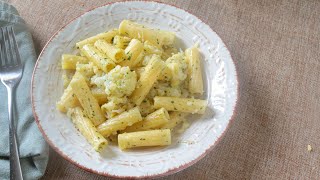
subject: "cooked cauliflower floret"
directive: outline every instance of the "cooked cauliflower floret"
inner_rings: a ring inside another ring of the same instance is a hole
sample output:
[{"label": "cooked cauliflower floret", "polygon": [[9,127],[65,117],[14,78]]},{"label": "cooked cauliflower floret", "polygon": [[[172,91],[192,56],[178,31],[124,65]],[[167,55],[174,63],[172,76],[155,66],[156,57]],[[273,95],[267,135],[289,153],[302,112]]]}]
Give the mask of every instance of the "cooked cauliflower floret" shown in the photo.
[{"label": "cooked cauliflower floret", "polygon": [[105,78],[106,79],[105,75],[101,76],[97,75],[94,75],[91,79],[91,84],[94,85],[95,85],[99,88],[105,89],[105,80],[106,82]]},{"label": "cooked cauliflower floret", "polygon": [[164,81],[169,81],[171,82],[171,86],[176,87],[177,87],[183,83],[187,77],[187,64],[185,56],[183,53],[173,54],[170,58],[169,57],[166,61],[166,68],[162,71],[160,77],[159,75],[159,80]]},{"label": "cooked cauliflower floret", "polygon": [[157,92],[157,96],[165,96],[176,97],[180,97],[181,95],[181,89],[176,87],[172,87],[167,83],[158,83],[156,87],[155,88]]},{"label": "cooked cauliflower floret", "polygon": [[134,107],[134,104],[130,102],[129,101],[127,97],[127,96],[119,98],[120,97],[110,96],[112,97],[108,97],[108,103],[105,104],[101,106],[102,111],[106,114],[107,118],[111,118],[122,113],[123,112]]},{"label": "cooked cauliflower floret", "polygon": [[101,88],[105,89],[106,94],[109,96],[107,98],[109,102],[101,106],[102,111],[106,114],[108,118],[113,117],[125,111],[129,108],[128,96],[134,91],[137,81],[137,76],[135,72],[130,70],[129,67],[116,66],[115,68],[111,70],[108,74],[100,76],[101,75],[96,75],[91,78],[91,83]]},{"label": "cooked cauliflower floret", "polygon": [[181,87],[172,87],[169,82],[157,82],[150,91],[147,96],[147,98],[153,99],[156,96],[165,96],[176,97],[180,97],[182,96],[182,92],[180,88]]},{"label": "cooked cauliflower floret", "polygon": [[177,54],[176,54],[166,60],[167,67],[171,70],[171,86],[176,87],[180,85],[187,77],[187,72],[186,74],[187,68],[187,63],[185,57],[183,53],[179,53]]},{"label": "cooked cauliflower floret", "polygon": [[131,95],[135,88],[136,87],[137,79],[136,73],[134,71],[130,71],[129,67],[125,67],[117,66],[115,68],[108,73],[105,77],[105,90],[107,95],[112,96],[120,97],[127,96]]},{"label": "cooked cauliflower floret", "polygon": [[130,71],[129,67],[125,67],[117,66],[115,68],[111,70],[108,74],[102,76],[96,75],[91,78],[91,83],[96,85],[97,86],[105,89],[106,94],[110,97],[121,97],[128,96],[132,93],[135,88],[137,81],[137,76],[135,72],[134,71]]}]

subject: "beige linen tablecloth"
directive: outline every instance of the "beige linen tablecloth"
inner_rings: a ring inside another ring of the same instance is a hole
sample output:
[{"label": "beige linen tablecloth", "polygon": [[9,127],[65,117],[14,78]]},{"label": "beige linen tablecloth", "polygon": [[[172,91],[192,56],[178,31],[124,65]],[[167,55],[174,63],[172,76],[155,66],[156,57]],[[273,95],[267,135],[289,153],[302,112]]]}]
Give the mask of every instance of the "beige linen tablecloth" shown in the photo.
[{"label": "beige linen tablecloth", "polygon": [[[320,179],[320,18],[320,0],[196,0],[192,1],[182,0],[166,1],[162,2],[173,4],[194,14],[208,24],[218,33],[229,49],[237,67],[240,86],[240,95],[238,107],[234,121],[224,137],[211,153],[193,166],[183,171],[165,178],[172,179],[290,179]],[[88,1],[82,0],[9,0],[19,11],[21,15],[26,21],[32,31],[38,54],[53,33],[74,18],[92,8],[111,1],[92,0]],[[49,163],[43,179],[103,179],[104,177],[87,172],[69,163],[51,149]],[[311,145],[312,151],[308,152],[307,145]]]}]

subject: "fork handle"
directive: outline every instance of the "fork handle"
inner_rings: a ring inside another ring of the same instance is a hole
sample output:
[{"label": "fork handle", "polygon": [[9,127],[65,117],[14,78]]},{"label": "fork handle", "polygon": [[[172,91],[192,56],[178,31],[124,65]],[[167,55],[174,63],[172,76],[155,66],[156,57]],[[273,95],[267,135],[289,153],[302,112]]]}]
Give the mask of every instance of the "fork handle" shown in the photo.
[{"label": "fork handle", "polygon": [[9,123],[9,133],[10,153],[10,179],[13,180],[23,180],[22,172],[21,168],[19,155],[19,151],[16,134],[16,130],[13,112],[14,108],[13,103],[13,93],[14,87],[11,87],[7,86],[8,98],[8,116],[10,122]]}]

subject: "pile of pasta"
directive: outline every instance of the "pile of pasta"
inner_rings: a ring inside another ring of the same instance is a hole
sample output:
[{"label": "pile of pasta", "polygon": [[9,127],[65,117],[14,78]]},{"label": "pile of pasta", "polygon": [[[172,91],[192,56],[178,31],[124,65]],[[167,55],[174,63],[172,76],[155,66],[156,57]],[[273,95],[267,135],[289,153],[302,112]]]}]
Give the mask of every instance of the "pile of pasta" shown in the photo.
[{"label": "pile of pasta", "polygon": [[92,145],[96,151],[100,152],[110,141],[117,142],[121,150],[135,147],[148,146],[163,146],[171,144],[171,130],[184,121],[187,114],[193,113],[204,114],[208,101],[194,98],[203,94],[203,83],[199,51],[196,46],[189,48],[184,51],[179,51],[173,46],[175,39],[175,33],[157,29],[152,29],[128,20],[123,20],[117,29],[99,34],[76,43],[79,52],[77,55],[63,54],[61,61],[65,89],[61,98],[57,103],[57,108],[70,117],[75,126]]}]

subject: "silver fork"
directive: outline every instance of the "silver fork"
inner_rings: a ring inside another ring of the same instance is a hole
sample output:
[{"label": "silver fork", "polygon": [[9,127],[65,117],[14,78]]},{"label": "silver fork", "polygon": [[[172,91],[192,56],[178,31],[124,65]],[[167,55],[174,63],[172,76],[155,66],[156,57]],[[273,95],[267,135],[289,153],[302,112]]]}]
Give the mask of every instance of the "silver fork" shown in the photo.
[{"label": "silver fork", "polygon": [[1,81],[7,89],[8,97],[8,109],[9,129],[10,155],[10,180],[22,180],[23,178],[20,164],[18,144],[17,142],[16,131],[13,108],[13,98],[14,92],[16,85],[20,82],[23,71],[23,67],[19,53],[17,43],[15,37],[14,31],[12,26],[0,28],[0,77]]}]

